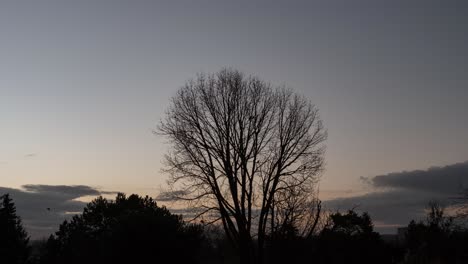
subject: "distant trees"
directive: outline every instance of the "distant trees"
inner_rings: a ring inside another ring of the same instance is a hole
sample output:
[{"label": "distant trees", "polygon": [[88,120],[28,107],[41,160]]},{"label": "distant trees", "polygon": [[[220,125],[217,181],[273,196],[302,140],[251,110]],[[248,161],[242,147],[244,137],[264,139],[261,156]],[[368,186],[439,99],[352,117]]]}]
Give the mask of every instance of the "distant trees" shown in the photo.
[{"label": "distant trees", "polygon": [[302,263],[336,264],[347,263],[395,263],[392,254],[394,253],[388,245],[384,243],[379,233],[373,231],[373,225],[369,214],[365,213],[359,214],[352,209],[345,213],[335,212],[324,217],[325,223],[321,222],[317,227],[317,232],[310,236],[302,236],[298,234],[278,237],[269,241],[267,249],[268,263],[287,263],[291,264]]},{"label": "distant trees", "polygon": [[203,239],[203,234],[200,226],[185,223],[180,216],[172,214],[164,207],[158,207],[156,203],[152,198],[133,195],[127,197],[123,194],[118,194],[114,201],[99,197],[87,205],[82,214],[76,216],[60,225],[59,231],[48,239],[46,250],[41,259],[42,263],[54,264],[65,263],[69,264],[80,263],[141,263],[158,262],[169,258],[175,263],[195,263],[198,258],[198,250],[201,246]]},{"label": "distant trees", "polygon": [[225,69],[213,75],[200,75],[180,89],[172,101],[165,118],[158,129],[158,133],[167,136],[172,145],[172,150],[167,157],[167,171],[170,175],[170,185],[177,198],[190,202],[191,207],[198,206],[201,215],[209,215],[208,222],[217,221],[221,222],[228,237],[240,254],[242,263],[262,262],[266,238],[269,233],[299,227],[308,219],[287,212],[304,212],[304,208],[314,205],[315,186],[323,166],[324,141],[326,137],[326,132],[319,117],[318,110],[308,99],[281,88],[275,88],[258,78],[246,76],[239,71]]},{"label": "distant trees", "polygon": [[452,217],[445,215],[444,208],[435,202],[430,202],[428,206],[428,214],[426,220],[417,222],[413,220],[408,226],[406,234],[406,243],[407,253],[405,259],[405,263],[411,264],[428,263],[468,263],[468,231],[457,227]]},{"label": "distant trees", "polygon": [[328,223],[319,235],[317,239],[316,258],[318,263],[392,263],[390,253],[384,243],[379,234],[373,230],[373,224],[369,214],[365,212],[360,215],[353,210],[350,210],[345,214],[338,212],[330,215]]},{"label": "distant trees", "polygon": [[373,224],[370,216],[366,211],[360,215],[354,210],[350,210],[345,214],[339,212],[329,215],[329,221],[325,227],[322,231],[321,235],[336,234],[347,236],[362,236],[360,235],[369,236],[375,236],[377,233],[373,231]]},{"label": "distant trees", "polygon": [[30,252],[28,236],[22,225],[20,217],[16,215],[16,208],[9,194],[0,195],[0,263],[18,264],[22,264],[27,262]]},{"label": "distant trees", "polygon": [[[59,230],[46,241],[34,241],[32,251],[26,231],[23,228],[12,199],[7,195],[0,196],[0,263],[26,264],[131,263],[156,263],[160,262],[187,263],[234,263],[239,261],[239,254],[227,242],[225,234],[217,224],[206,227],[184,222],[181,216],[172,214],[164,207],[159,207],[152,198],[133,195],[118,194],[115,200],[108,200],[101,197],[95,199],[84,208],[83,213],[60,225]],[[345,213],[320,214],[322,206],[318,203],[290,210],[278,219],[302,218],[315,220],[308,223],[315,227],[298,227],[296,223],[307,223],[307,221],[295,221],[285,220],[280,229],[270,232],[265,241],[264,251],[265,263],[286,263],[291,264],[312,262],[320,264],[357,263],[394,263],[409,264],[468,263],[468,230],[457,224],[452,217],[446,215],[443,207],[433,202],[429,204],[426,220],[417,222],[413,221],[407,227],[404,241],[399,240],[384,242],[379,234],[374,231],[370,215],[350,210]],[[315,230],[309,237],[300,230]],[[305,208],[316,208],[311,211]]]},{"label": "distant trees", "polygon": [[466,189],[464,189],[460,196],[455,198],[456,201],[457,199],[458,208],[457,217],[466,221],[467,219],[468,221],[468,188]]}]

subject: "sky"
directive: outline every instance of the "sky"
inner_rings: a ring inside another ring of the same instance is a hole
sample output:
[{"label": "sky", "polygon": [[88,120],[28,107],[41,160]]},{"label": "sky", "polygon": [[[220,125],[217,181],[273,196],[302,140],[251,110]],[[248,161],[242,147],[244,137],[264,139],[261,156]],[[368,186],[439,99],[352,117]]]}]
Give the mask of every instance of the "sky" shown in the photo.
[{"label": "sky", "polygon": [[[326,169],[320,181],[320,196],[332,208],[357,205],[375,215],[378,228],[388,230],[408,222],[411,217],[421,217],[425,203],[431,199],[446,200],[468,185],[468,125],[466,121],[468,94],[468,4],[464,1],[201,1],[98,0],[66,1],[42,0],[38,1],[0,0],[0,190],[18,193],[19,201],[18,210],[35,234],[47,233],[58,220],[52,216],[39,223],[29,201],[43,195],[57,198],[54,203],[61,203],[60,215],[75,211],[83,203],[76,200],[90,195],[111,194],[117,191],[155,196],[164,188],[166,177],[161,171],[163,156],[170,146],[152,132],[162,117],[171,97],[188,80],[200,72],[213,73],[224,67],[231,67],[278,85],[283,85],[309,98],[317,107],[328,131]],[[447,182],[448,189],[441,190],[440,182]],[[396,205],[387,208],[389,199]],[[34,208],[51,206],[42,203]]]}]

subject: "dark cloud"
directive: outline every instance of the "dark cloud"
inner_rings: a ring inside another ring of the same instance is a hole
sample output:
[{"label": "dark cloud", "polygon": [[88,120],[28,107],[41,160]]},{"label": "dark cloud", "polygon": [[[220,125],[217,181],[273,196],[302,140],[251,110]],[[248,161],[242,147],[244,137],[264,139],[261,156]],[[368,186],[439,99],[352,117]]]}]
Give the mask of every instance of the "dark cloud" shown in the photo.
[{"label": "dark cloud", "polygon": [[39,153],[27,153],[29,154],[25,154],[24,157],[27,158],[33,158],[39,155],[37,154]]},{"label": "dark cloud", "polygon": [[468,160],[467,162],[459,163],[442,167],[434,167],[424,170],[406,171],[377,176],[372,178],[367,178],[367,181],[375,187],[381,188],[386,187],[397,188],[401,188],[409,190],[418,190],[438,193],[451,194],[458,192],[460,192],[468,187]]},{"label": "dark cloud", "polygon": [[17,208],[17,213],[22,219],[25,226],[32,238],[38,238],[47,236],[57,230],[60,223],[69,218],[77,212],[81,212],[86,203],[74,199],[86,196],[97,196],[103,194],[108,194],[114,192],[104,192],[88,186],[80,185],[73,186],[61,185],[37,185],[30,184],[22,186],[22,189],[9,188],[5,187],[0,187],[0,195],[9,193]]},{"label": "dark cloud", "polygon": [[403,226],[408,224],[410,220],[415,219],[417,220],[425,218],[425,214],[424,210],[430,200],[435,200],[446,206],[449,206],[460,201],[452,198],[458,197],[462,191],[468,187],[468,162],[464,162],[442,167],[433,167],[426,170],[405,171],[372,177],[362,179],[372,187],[372,192],[364,195],[352,197],[335,199],[324,202],[327,207],[336,210],[344,210],[355,208],[360,211],[368,211],[376,223],[376,228],[381,232],[395,232],[396,226]]}]

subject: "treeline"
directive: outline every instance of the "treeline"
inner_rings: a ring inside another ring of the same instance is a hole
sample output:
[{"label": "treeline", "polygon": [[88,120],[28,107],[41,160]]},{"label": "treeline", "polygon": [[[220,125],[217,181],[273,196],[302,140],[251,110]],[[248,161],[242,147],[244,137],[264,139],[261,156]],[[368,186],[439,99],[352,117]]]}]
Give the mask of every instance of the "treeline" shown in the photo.
[{"label": "treeline", "polygon": [[[167,209],[159,206],[152,198],[133,195],[118,194],[115,200],[110,200],[100,197],[95,199],[85,207],[82,214],[74,216],[71,220],[63,222],[56,233],[45,240],[31,242],[17,214],[12,198],[7,194],[0,197],[0,263],[17,264],[27,264],[137,263],[239,263],[238,255],[218,227],[184,222],[181,216],[173,214]],[[455,223],[453,218],[447,217],[441,207],[432,203],[426,221],[417,222],[413,221],[404,229],[403,236],[392,241],[384,241],[380,234],[374,231],[371,217],[366,213],[360,214],[352,210],[345,213],[340,212],[329,214],[320,229],[311,236],[306,237],[299,235],[298,228],[293,226],[270,233],[265,248],[265,263],[448,263],[468,263],[468,231]]]}]

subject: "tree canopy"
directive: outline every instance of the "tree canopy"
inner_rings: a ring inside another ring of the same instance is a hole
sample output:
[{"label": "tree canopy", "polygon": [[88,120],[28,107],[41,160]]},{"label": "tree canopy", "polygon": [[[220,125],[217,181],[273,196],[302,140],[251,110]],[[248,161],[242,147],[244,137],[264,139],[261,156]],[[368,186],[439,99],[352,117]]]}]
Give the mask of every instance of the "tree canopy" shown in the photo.
[{"label": "tree canopy", "polygon": [[352,209],[345,213],[338,212],[330,215],[328,224],[321,232],[317,240],[316,255],[319,263],[393,263],[388,250],[381,239],[380,235],[376,232],[374,232],[373,225],[370,215],[365,212],[360,215]]},{"label": "tree canopy", "polygon": [[54,235],[50,237],[47,243],[47,251],[42,258],[42,263],[133,263],[146,263],[150,260],[155,262],[162,259],[171,259],[175,262],[191,262],[195,259],[203,237],[202,231],[199,226],[187,224],[183,221],[181,216],[172,214],[164,207],[158,207],[155,201],[149,197],[141,197],[137,195],[131,195],[127,197],[123,194],[118,194],[114,202],[101,197],[97,198],[87,205],[82,214],[74,216],[70,221],[66,221],[60,225],[59,231]]}]

